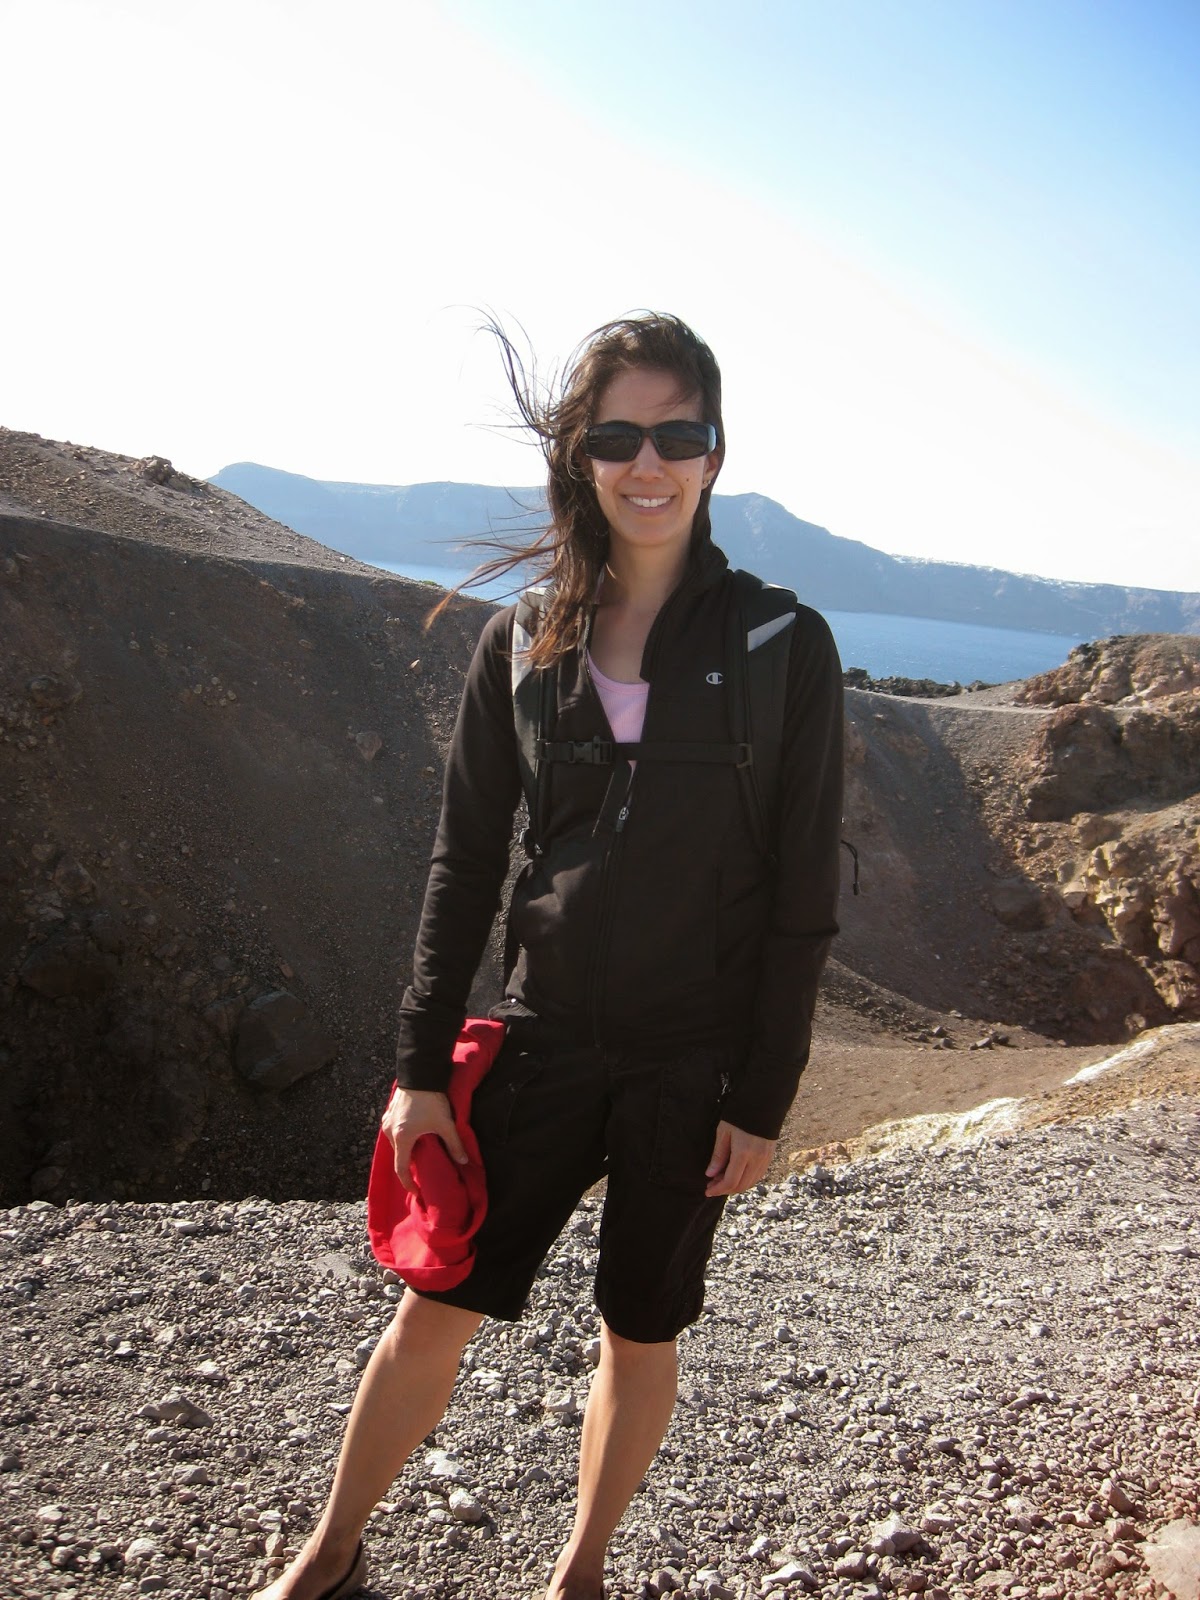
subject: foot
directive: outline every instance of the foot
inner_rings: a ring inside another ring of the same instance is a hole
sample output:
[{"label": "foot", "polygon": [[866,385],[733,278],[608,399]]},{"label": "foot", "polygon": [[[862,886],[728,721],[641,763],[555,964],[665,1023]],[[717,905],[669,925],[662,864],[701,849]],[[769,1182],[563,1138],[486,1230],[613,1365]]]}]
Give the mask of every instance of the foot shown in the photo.
[{"label": "foot", "polygon": [[366,1581],[366,1566],[361,1542],[349,1557],[344,1549],[315,1544],[310,1540],[290,1567],[267,1587],[255,1592],[250,1600],[346,1600],[364,1586]]},{"label": "foot", "polygon": [[594,1575],[586,1576],[580,1573],[574,1573],[568,1568],[556,1566],[543,1600],[604,1600],[604,1589],[602,1577]]}]

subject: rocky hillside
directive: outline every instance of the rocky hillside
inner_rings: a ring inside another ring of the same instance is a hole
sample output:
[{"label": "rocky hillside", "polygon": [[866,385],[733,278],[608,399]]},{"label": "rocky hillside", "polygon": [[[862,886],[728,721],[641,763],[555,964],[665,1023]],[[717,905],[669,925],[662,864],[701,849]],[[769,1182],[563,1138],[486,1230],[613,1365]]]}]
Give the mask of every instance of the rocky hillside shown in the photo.
[{"label": "rocky hillside", "polygon": [[1134,707],[1150,706],[1165,711],[1181,703],[1179,697],[1191,697],[1200,686],[1200,639],[1141,634],[1080,645],[1073,650],[1062,667],[1030,679],[1014,693],[1017,703],[1058,707],[1079,704]]},{"label": "rocky hillside", "polygon": [[[458,686],[485,611],[468,601],[426,633],[430,591],[337,555],[153,457],[140,462],[0,430],[0,838],[0,973],[6,1020],[0,1051],[0,1205],[30,1198],[352,1197],[360,1193],[373,1130],[390,1075],[396,993],[412,944]],[[818,1048],[785,1148],[845,1137],[847,1107],[868,1120],[1001,1092],[1056,1046],[1119,1042],[1146,1026],[1196,1016],[1197,694],[1187,639],[1144,646],[1117,698],[1082,699],[1122,687],[1129,642],[1109,642],[1068,663],[1057,686],[924,701],[850,690],[847,833],[860,855],[862,895],[842,894],[843,932],[819,1021]],[[1107,765],[1070,731],[1106,717]]]},{"label": "rocky hillside", "polygon": [[[1048,681],[1036,679],[1012,692],[990,690],[946,700],[898,700],[849,690],[847,833],[860,844],[864,863],[864,897],[846,906],[840,960],[922,1004],[1017,1018],[1051,1037],[1115,1039],[1159,1022],[1200,1017],[1200,686],[1186,687],[1187,663],[1200,659],[1200,641],[1163,637],[1145,653],[1172,693],[1117,704],[1061,703],[1047,707]],[[1086,647],[1099,675],[1117,673],[1135,641],[1113,640]],[[1057,693],[1067,696],[1079,651],[1063,669]]]},{"label": "rocky hillside", "polygon": [[397,977],[416,930],[420,890],[439,803],[441,754],[452,725],[461,675],[486,611],[470,601],[426,634],[430,590],[349,562],[270,523],[219,490],[178,477],[163,462],[133,463],[72,447],[22,447],[0,458],[0,484],[39,512],[93,517],[106,532],[35,516],[0,516],[0,891],[0,960],[6,1013],[0,1075],[0,1204],[35,1193],[195,1193],[275,1189],[302,1194],[361,1187],[362,1148],[390,1079]]},{"label": "rocky hillside", "polygon": [[1062,668],[1029,681],[1016,694],[1021,703],[1053,707],[1014,772],[1025,817],[1013,816],[1012,825],[1045,906],[1064,905],[1078,926],[1092,930],[1103,947],[1130,955],[1147,975],[1172,1017],[1200,1017],[1200,639],[1138,635],[1078,647]]}]

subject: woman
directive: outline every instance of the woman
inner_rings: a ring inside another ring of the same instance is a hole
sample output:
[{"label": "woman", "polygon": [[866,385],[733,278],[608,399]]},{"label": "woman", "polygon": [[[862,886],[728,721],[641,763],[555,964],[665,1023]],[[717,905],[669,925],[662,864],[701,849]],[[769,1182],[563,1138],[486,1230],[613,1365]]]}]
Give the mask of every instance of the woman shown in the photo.
[{"label": "woman", "polygon": [[405,1183],[415,1140],[432,1134],[465,1160],[445,1094],[451,1053],[506,875],[514,812],[521,793],[513,676],[547,673],[551,726],[526,866],[513,893],[508,926],[515,960],[497,1016],[508,1022],[505,1044],[471,1109],[487,1175],[489,1204],[471,1272],[456,1290],[405,1295],[365,1374],[348,1425],[333,1490],[317,1529],[296,1562],[259,1600],[339,1600],[366,1581],[360,1535],[369,1513],[446,1407],[463,1349],[485,1314],[517,1319],[538,1266],[585,1190],[608,1177],[595,1292],[602,1319],[601,1353],[583,1422],[576,1521],[550,1582],[546,1600],[597,1600],[608,1541],[664,1436],[676,1397],[676,1334],[701,1314],[704,1271],[724,1200],[763,1179],[807,1054],[817,983],[835,926],[841,771],[841,673],[829,630],[815,613],[798,606],[791,639],[773,844],[767,853],[749,818],[744,770],[704,752],[731,748],[730,640],[739,641],[737,586],[710,537],[709,498],[724,455],[719,369],[709,348],[675,317],[645,314],[602,327],[581,347],[556,396],[542,403],[531,392],[509,343],[502,345],[522,416],[539,434],[548,463],[550,528],[533,550],[550,582],[530,642],[518,631],[514,674],[514,607],[488,621],[466,680],[409,987],[401,1004],[396,1090],[382,1122]]}]

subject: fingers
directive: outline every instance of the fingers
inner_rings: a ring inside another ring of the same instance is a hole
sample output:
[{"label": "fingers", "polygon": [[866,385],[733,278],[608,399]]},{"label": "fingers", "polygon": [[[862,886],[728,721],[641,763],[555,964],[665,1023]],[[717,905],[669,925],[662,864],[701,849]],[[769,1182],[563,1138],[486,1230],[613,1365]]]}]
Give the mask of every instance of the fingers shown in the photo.
[{"label": "fingers", "polygon": [[411,1167],[412,1151],[417,1136],[401,1127],[391,1127],[386,1116],[382,1128],[393,1146],[393,1164],[396,1175],[402,1187],[411,1194],[414,1188],[411,1177]]},{"label": "fingers", "polygon": [[449,1121],[444,1129],[436,1130],[451,1157],[457,1164],[464,1165],[468,1163],[469,1158],[461,1139],[456,1126],[453,1121]]},{"label": "fingers", "polygon": [[713,1177],[708,1184],[705,1191],[707,1197],[737,1194],[752,1186],[758,1180],[748,1176],[744,1160],[731,1158],[723,1171]]},{"label": "fingers", "polygon": [[732,1146],[734,1130],[732,1125],[722,1120],[718,1124],[712,1157],[706,1170],[706,1176],[709,1180],[705,1191],[707,1198],[738,1192],[731,1185],[735,1171],[740,1169],[740,1161],[735,1164]]},{"label": "fingers", "polygon": [[742,1193],[751,1188],[765,1176],[775,1152],[776,1142],[749,1134],[723,1121],[718,1126],[713,1158],[705,1174],[710,1180],[705,1191],[707,1197]]},{"label": "fingers", "polygon": [[440,1138],[452,1159],[459,1164],[465,1164],[469,1159],[455,1124],[447,1097],[439,1092],[402,1090],[397,1088],[383,1116],[382,1127],[393,1147],[395,1172],[400,1183],[407,1192],[412,1193],[414,1188],[411,1169],[414,1147],[419,1139],[430,1134]]},{"label": "fingers", "polygon": [[411,1150],[415,1140],[402,1140],[393,1140],[394,1158],[394,1170],[401,1185],[410,1195],[415,1190],[411,1177]]},{"label": "fingers", "polygon": [[724,1172],[730,1153],[732,1126],[724,1121],[720,1121],[717,1127],[712,1156],[706,1169],[706,1176],[712,1178]]}]

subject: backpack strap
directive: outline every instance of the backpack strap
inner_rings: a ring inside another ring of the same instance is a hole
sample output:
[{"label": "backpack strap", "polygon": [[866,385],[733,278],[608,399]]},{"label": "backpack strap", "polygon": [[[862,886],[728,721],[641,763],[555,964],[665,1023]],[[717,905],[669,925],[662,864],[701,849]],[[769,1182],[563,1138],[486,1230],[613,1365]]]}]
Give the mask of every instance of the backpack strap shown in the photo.
[{"label": "backpack strap", "polygon": [[537,761],[608,766],[624,760],[731,765],[749,767],[753,761],[753,751],[749,742],[714,743],[710,742],[656,741],[619,742],[595,736],[591,739],[578,741],[556,741],[538,739],[534,747]]},{"label": "backpack strap", "polygon": [[[741,697],[743,725],[753,749],[753,761],[744,771],[758,841],[765,855],[774,864],[777,859],[775,844],[778,822],[778,790],[792,625],[795,621],[798,598],[792,590],[764,583],[753,574],[739,568],[734,572],[746,652],[730,651],[730,662],[745,665]],[[853,858],[852,894],[859,895],[859,852],[852,842],[842,837],[841,844]],[[734,695],[735,709],[740,698]]]},{"label": "backpack strap", "polygon": [[511,678],[518,765],[529,816],[529,825],[523,841],[528,854],[533,855],[538,849],[547,789],[543,767],[544,757],[539,750],[550,722],[551,697],[556,691],[557,669],[535,669],[528,655],[542,615],[548,604],[551,592],[548,588],[526,590],[518,601],[514,617],[511,656]]},{"label": "backpack strap", "polygon": [[661,740],[651,741],[619,742],[597,736],[587,740],[552,740],[545,736],[550,724],[555,675],[552,671],[532,669],[527,655],[550,590],[528,590],[517,604],[513,627],[512,670],[514,716],[522,781],[536,840],[542,817],[545,786],[544,765],[550,763],[614,766],[633,760],[731,765],[748,768],[755,757],[748,737],[726,743]]},{"label": "backpack strap", "polygon": [[735,614],[737,637],[730,641],[727,657],[731,671],[731,698],[736,738],[752,747],[753,760],[742,768],[752,824],[760,850],[773,864],[776,859],[777,801],[792,630],[796,617],[797,595],[788,588],[767,584],[750,572],[738,568],[732,573],[737,599]]},{"label": "backpack strap", "polygon": [[740,570],[733,573],[737,602],[731,614],[731,634],[726,651],[735,737],[729,742],[641,741],[627,744],[599,738],[583,741],[557,741],[546,738],[556,673],[531,668],[529,650],[549,594],[548,589],[526,591],[518,602],[514,617],[512,647],[512,687],[518,761],[530,818],[526,849],[534,852],[541,833],[546,796],[545,763],[606,765],[632,760],[733,765],[745,776],[752,822],[759,848],[772,859],[774,797],[778,780],[791,627],[795,619],[796,596],[792,591],[764,583],[752,574]]},{"label": "backpack strap", "polygon": [[[545,738],[551,723],[557,680],[557,670],[531,668],[528,653],[551,592],[549,587],[525,591],[516,605],[512,644],[512,688],[518,762],[530,820],[523,842],[529,856],[539,852],[547,801],[546,762],[614,766],[621,761],[642,760],[734,765],[742,775],[755,841],[765,857],[775,864],[779,775],[791,640],[798,599],[791,589],[766,583],[748,571],[737,569],[733,571],[736,598],[726,652],[734,737],[729,744],[670,741],[618,742],[596,738],[586,741],[556,741]],[[854,857],[853,894],[859,893],[857,851],[848,840],[841,841]]]}]

